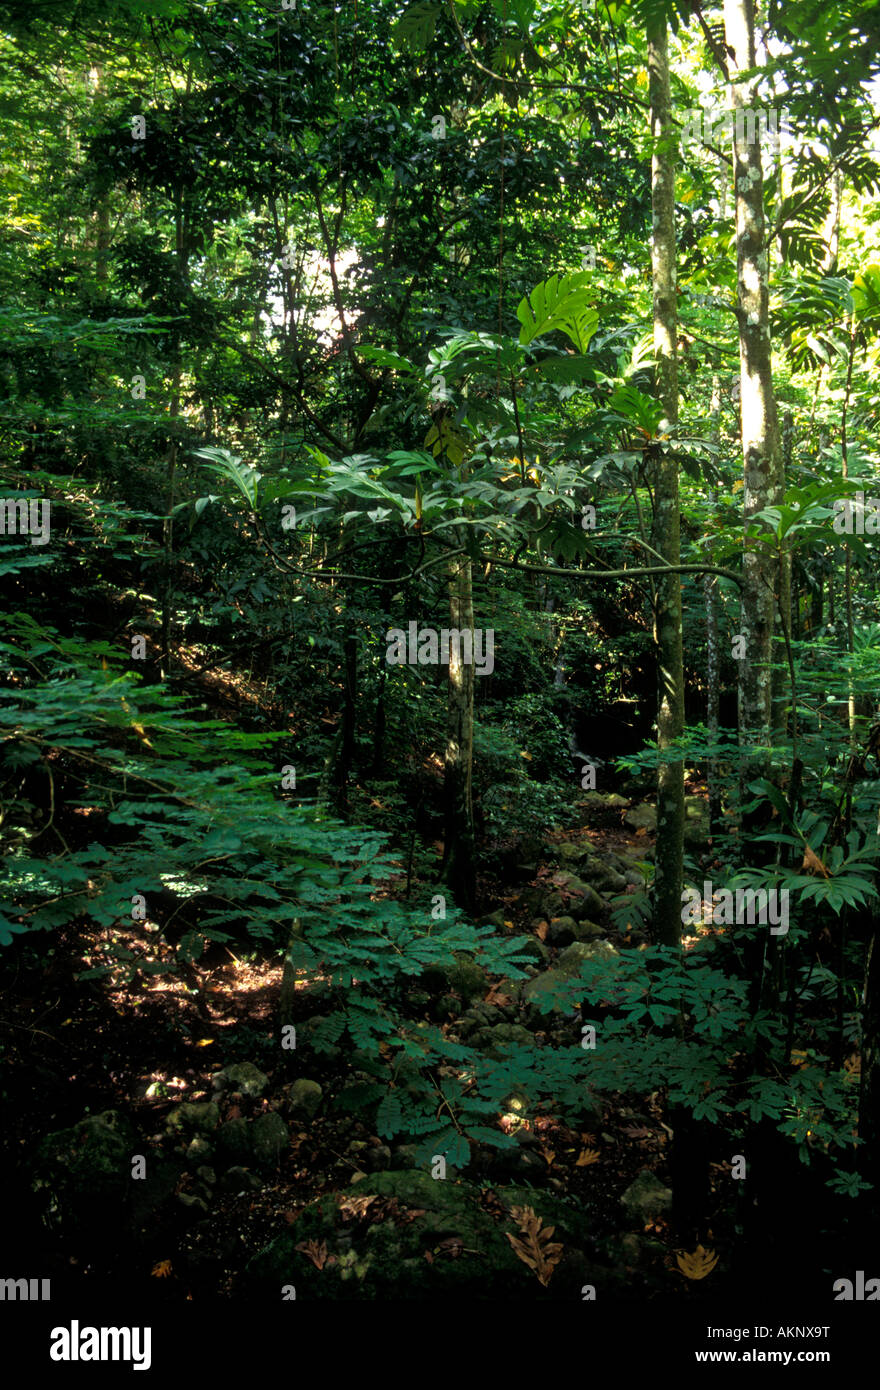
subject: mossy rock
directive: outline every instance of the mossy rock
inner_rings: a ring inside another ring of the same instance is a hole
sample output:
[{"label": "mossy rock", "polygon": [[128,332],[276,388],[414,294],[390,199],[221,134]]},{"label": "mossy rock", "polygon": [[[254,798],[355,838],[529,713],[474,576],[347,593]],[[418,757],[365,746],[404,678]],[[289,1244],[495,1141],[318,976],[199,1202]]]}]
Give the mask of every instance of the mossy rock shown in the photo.
[{"label": "mossy rock", "polygon": [[127,1210],[134,1185],[131,1179],[133,1154],[143,1151],[128,1120],[117,1111],[109,1110],[83,1119],[70,1128],[50,1133],[38,1147],[32,1190],[44,1201],[44,1221],[52,1228],[70,1231],[90,1231],[96,1224],[102,1231],[118,1225],[118,1215]]},{"label": "mossy rock", "polygon": [[[627,885],[622,873],[610,861],[610,855],[601,860],[599,856],[595,856],[582,866],[582,875],[596,893],[622,893]],[[590,911],[595,911],[588,903],[582,915],[589,915]]]},{"label": "mossy rock", "polygon": [[269,1085],[269,1078],[252,1063],[245,1061],[227,1066],[213,1075],[212,1084],[215,1090],[236,1092],[247,1096],[256,1097],[262,1096]]},{"label": "mossy rock", "polygon": [[429,967],[421,977],[423,986],[435,993],[453,993],[459,996],[466,1006],[474,999],[482,996],[489,988],[489,981],[486,971],[471,957],[463,952],[457,952],[449,963]]},{"label": "mossy rock", "polygon": [[180,1102],[173,1107],[166,1120],[166,1128],[169,1132],[191,1135],[199,1134],[206,1136],[216,1130],[220,1121],[219,1107],[213,1102]]},{"label": "mossy rock", "polygon": [[278,1166],[289,1142],[289,1131],[281,1116],[274,1112],[269,1112],[258,1117],[251,1122],[248,1136],[254,1161],[257,1166],[264,1169]]},{"label": "mossy rock", "polygon": [[502,1022],[491,1027],[481,1028],[470,1037],[470,1045],[496,1058],[503,1056],[506,1050],[516,1045],[534,1047],[535,1043],[533,1034],[523,1026],[513,1023]]},{"label": "mossy rock", "polygon": [[247,1165],[251,1157],[251,1147],[247,1121],[240,1117],[227,1121],[221,1125],[216,1136],[219,1149],[230,1163]]},{"label": "mossy rock", "polygon": [[[391,1171],[369,1175],[345,1193],[317,1200],[300,1214],[294,1230],[281,1232],[271,1245],[250,1261],[245,1272],[246,1291],[255,1298],[278,1298],[282,1285],[293,1284],[298,1299],[351,1300],[465,1298],[478,1300],[512,1298],[580,1301],[582,1284],[591,1283],[606,1292],[618,1276],[592,1263],[584,1252],[588,1239],[587,1217],[581,1209],[528,1188],[495,1187],[494,1194],[505,1211],[494,1213],[481,1205],[481,1190],[476,1184],[452,1179],[434,1180],[424,1171]],[[563,1254],[545,1289],[516,1253],[506,1235],[519,1236],[519,1226],[510,1209],[529,1207],[555,1231],[553,1239],[563,1245]],[[325,1242],[329,1259],[320,1272],[298,1246],[308,1241]],[[339,1204],[347,1198],[359,1202],[346,1218]],[[367,1196],[375,1199],[363,1209],[362,1202]]]},{"label": "mossy rock", "polygon": [[554,967],[529,980],[523,990],[523,1000],[532,1007],[533,1015],[549,1011],[564,1014],[570,1013],[579,997],[579,992],[567,987],[570,981],[580,973],[582,963],[599,958],[617,956],[616,948],[607,940],[598,939],[589,941],[575,941],[561,953]]},{"label": "mossy rock", "polygon": [[657,806],[646,802],[634,807],[624,815],[624,823],[627,828],[634,830],[642,829],[652,832],[656,831],[657,825]]}]

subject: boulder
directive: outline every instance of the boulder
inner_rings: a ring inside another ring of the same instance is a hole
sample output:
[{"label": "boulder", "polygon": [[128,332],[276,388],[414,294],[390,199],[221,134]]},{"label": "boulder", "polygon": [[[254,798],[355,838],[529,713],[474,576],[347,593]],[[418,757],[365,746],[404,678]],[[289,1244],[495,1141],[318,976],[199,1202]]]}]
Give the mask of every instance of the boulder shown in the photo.
[{"label": "boulder", "polygon": [[582,862],[596,852],[590,841],[585,840],[577,842],[559,842],[555,847],[555,857],[562,867],[576,871]]},{"label": "boulder", "polygon": [[506,1049],[517,1044],[529,1047],[534,1047],[534,1038],[531,1032],[522,1025],[510,1023],[500,1023],[491,1027],[478,1030],[470,1040],[470,1045],[496,1058],[501,1057]]},{"label": "boulder", "polygon": [[220,1180],[220,1187],[223,1191],[242,1195],[260,1190],[262,1186],[261,1180],[246,1168],[242,1166],[237,1165],[229,1168]]},{"label": "boulder", "polygon": [[655,805],[646,802],[631,808],[624,816],[624,824],[633,831],[644,830],[652,832],[656,831],[657,823],[657,809]]},{"label": "boulder", "polygon": [[205,1136],[217,1129],[220,1121],[220,1113],[217,1104],[213,1102],[178,1102],[172,1109],[166,1119],[166,1128],[169,1133],[173,1133]]},{"label": "boulder", "polygon": [[52,1228],[85,1235],[118,1230],[119,1214],[127,1209],[127,1200],[138,1185],[131,1182],[132,1154],[142,1150],[127,1119],[117,1110],[109,1110],[83,1119],[70,1128],[50,1133],[38,1147],[34,1168],[33,1190],[42,1201],[44,1222]]},{"label": "boulder", "polygon": [[275,1111],[258,1116],[249,1126],[249,1138],[251,1151],[256,1165],[263,1168],[277,1167],[287,1147],[289,1140],[288,1127]]},{"label": "boulder", "polygon": [[[529,935],[523,948],[523,954],[527,954],[536,964],[545,964],[549,959],[549,949],[541,939],[534,935]],[[538,918],[532,926],[533,931],[544,919]]]},{"label": "boulder", "polygon": [[575,931],[575,940],[583,942],[595,940],[606,935],[605,929],[601,926],[589,920],[585,919],[576,924]]},{"label": "boulder", "polygon": [[650,1170],[644,1168],[621,1196],[621,1204],[629,1217],[643,1226],[652,1220],[668,1213],[672,1205],[672,1192],[660,1182]]},{"label": "boulder", "polygon": [[261,1097],[269,1085],[269,1078],[251,1062],[232,1063],[215,1074],[212,1079],[212,1086],[219,1092],[227,1091],[236,1092],[251,1097]]},{"label": "boulder", "polygon": [[463,952],[457,952],[448,963],[433,965],[426,969],[421,978],[425,987],[437,993],[450,991],[459,995],[466,1005],[486,992],[489,987],[488,977],[485,970],[470,956]]},{"label": "boulder", "polygon": [[576,939],[577,923],[573,917],[567,916],[552,918],[548,925],[547,940],[556,946],[566,946]]},{"label": "boulder", "polygon": [[315,1081],[307,1078],[300,1078],[288,1088],[288,1096],[292,1115],[309,1119],[314,1116],[321,1104],[323,1097],[323,1091],[321,1085]]},{"label": "boulder", "polygon": [[237,1118],[228,1121],[221,1125],[217,1133],[217,1141],[218,1147],[228,1160],[235,1162],[246,1162],[250,1156],[250,1146],[247,1121],[241,1118]]},{"label": "boulder", "polygon": [[579,974],[581,966],[585,961],[597,959],[608,959],[618,954],[610,942],[604,940],[586,941],[575,941],[563,951],[554,967],[529,980],[523,990],[524,1000],[538,1012],[570,1013],[578,1000],[578,991],[568,987],[571,980]]},{"label": "boulder", "polygon": [[[555,915],[568,915],[578,920],[588,915],[597,915],[603,911],[604,905],[592,883],[563,870],[558,875],[554,875],[554,884],[561,891],[566,907],[563,912]],[[587,876],[591,873],[594,860],[587,860],[585,866]]]},{"label": "boulder", "polygon": [[[621,872],[605,859],[596,855],[583,865],[581,871],[582,877],[593,889],[597,893],[622,893],[626,886],[626,880]],[[587,911],[596,910],[588,908]]]}]

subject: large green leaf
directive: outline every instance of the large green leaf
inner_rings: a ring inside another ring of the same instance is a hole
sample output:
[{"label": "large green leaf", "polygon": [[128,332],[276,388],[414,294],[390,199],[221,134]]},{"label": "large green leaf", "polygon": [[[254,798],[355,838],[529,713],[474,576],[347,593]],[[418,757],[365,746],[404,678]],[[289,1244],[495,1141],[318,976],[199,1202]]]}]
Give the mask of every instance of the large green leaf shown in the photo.
[{"label": "large green leaf", "polygon": [[590,302],[593,296],[590,273],[578,272],[570,275],[553,276],[538,285],[518,306],[517,316],[522,326],[519,337],[520,345],[527,345],[540,336],[553,331],[561,331],[569,338],[579,353],[585,353],[598,326],[599,315]]}]

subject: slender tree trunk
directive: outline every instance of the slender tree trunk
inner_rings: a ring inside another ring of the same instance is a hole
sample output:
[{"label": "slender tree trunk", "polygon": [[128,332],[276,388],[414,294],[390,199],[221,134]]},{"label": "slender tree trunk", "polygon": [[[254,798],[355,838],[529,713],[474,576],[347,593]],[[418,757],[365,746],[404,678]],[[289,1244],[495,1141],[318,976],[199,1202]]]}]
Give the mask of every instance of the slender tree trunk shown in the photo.
[{"label": "slender tree trunk", "polygon": [[[453,640],[450,644],[448,677],[447,732],[445,756],[445,832],[443,874],[457,904],[468,911],[473,911],[476,901],[476,880],[472,788],[473,729],[474,713],[474,664],[461,661],[461,646]],[[472,563],[469,554],[452,557],[449,572],[450,626],[463,635],[468,630],[473,637],[474,622],[472,588]]]},{"label": "slender tree trunk", "polygon": [[[674,213],[675,174],[674,153],[676,138],[670,116],[671,103],[665,19],[647,28],[649,87],[652,138],[652,248],[653,336],[657,392],[666,416],[662,431],[673,429],[678,420],[678,393],[676,283],[676,247]],[[678,951],[681,938],[681,891],[683,875],[684,771],[681,758],[658,765],[658,805],[654,892],[655,933],[657,942]],[[668,749],[684,729],[684,690],[680,575],[659,576],[655,592],[655,632],[659,679],[657,726],[659,750]],[[682,1240],[699,1233],[708,1197],[708,1165],[705,1127],[695,1120],[689,1108],[679,1104],[669,1108],[673,1137],[670,1165],[673,1193],[673,1222]],[[654,474],[655,498],[654,546],[668,564],[680,564],[678,464],[658,446]],[[685,1022],[679,1015],[674,1030],[680,1035]]]},{"label": "slender tree trunk", "polygon": [[[734,117],[734,198],[736,225],[741,422],[744,475],[744,520],[746,527],[756,511],[780,501],[783,489],[781,449],[773,381],[769,317],[768,261],[763,203],[763,176],[760,146],[745,112],[754,113],[759,101],[755,77],[742,79],[737,75],[756,66],[754,13],[751,0],[724,0],[724,23]],[[741,630],[745,640],[745,655],[739,664],[739,707],[741,740],[746,757],[745,776],[750,776],[755,749],[771,743],[773,723],[773,692],[770,665],[773,654],[774,598],[778,582],[775,561],[747,539],[745,544],[741,618]]]},{"label": "slender tree trunk", "polygon": [[349,807],[349,784],[354,756],[356,726],[358,660],[357,636],[353,633],[347,633],[343,646],[343,699],[341,724],[331,777],[332,785],[332,801],[335,810],[342,816],[347,815]]},{"label": "slender tree trunk", "polygon": [[[665,430],[673,429],[678,419],[678,392],[676,290],[676,245],[674,215],[675,179],[674,149],[677,135],[672,123],[666,28],[665,20],[648,30],[648,59],[652,141],[652,230],[653,335],[657,392],[666,417]],[[684,810],[683,763],[680,758],[658,766],[658,802],[654,910],[656,940],[677,947],[681,936],[681,898]],[[655,624],[659,679],[657,726],[659,749],[668,748],[684,729],[681,583],[679,574],[660,576],[656,587]],[[680,564],[678,464],[658,447],[655,468],[655,547],[669,565]]]},{"label": "slender tree trunk", "polygon": [[[718,614],[718,576],[704,575],[703,582],[707,643],[707,727],[710,740],[717,744],[720,724],[720,678]],[[713,843],[721,830],[722,816],[718,760],[710,757],[707,767],[708,800],[710,832]],[[712,442],[718,444],[720,435],[721,384],[719,376],[716,372],[713,376],[710,413]],[[714,508],[717,503],[717,489],[711,488],[708,494],[709,508]]]},{"label": "slender tree trunk", "polygon": [[874,1224],[880,1222],[876,1207],[876,1198],[880,1188],[880,945],[876,928],[877,918],[875,913],[874,926],[869,939],[866,958],[863,991],[861,1067],[859,1111],[859,1137],[862,1142],[859,1152],[859,1168],[862,1178],[874,1185]]}]

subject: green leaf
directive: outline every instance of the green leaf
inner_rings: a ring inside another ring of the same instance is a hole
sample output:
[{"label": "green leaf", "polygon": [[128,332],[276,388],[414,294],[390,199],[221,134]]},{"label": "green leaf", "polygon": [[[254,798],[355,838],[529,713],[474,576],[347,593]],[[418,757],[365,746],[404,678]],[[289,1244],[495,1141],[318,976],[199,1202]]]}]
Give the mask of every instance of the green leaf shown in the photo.
[{"label": "green leaf", "polygon": [[563,332],[581,355],[587,351],[590,339],[598,327],[599,315],[590,302],[593,296],[592,281],[588,272],[577,272],[569,275],[555,275],[535,287],[528,297],[523,299],[517,309],[517,316],[522,326],[519,337],[520,344],[525,346],[541,335],[557,330]]},{"label": "green leaf", "polygon": [[426,51],[433,40],[441,6],[428,0],[418,0],[415,4],[411,5],[394,25],[392,31],[394,45],[398,50],[416,54]]}]

